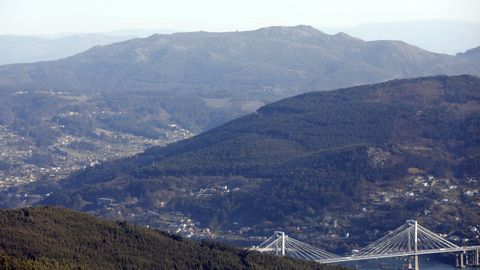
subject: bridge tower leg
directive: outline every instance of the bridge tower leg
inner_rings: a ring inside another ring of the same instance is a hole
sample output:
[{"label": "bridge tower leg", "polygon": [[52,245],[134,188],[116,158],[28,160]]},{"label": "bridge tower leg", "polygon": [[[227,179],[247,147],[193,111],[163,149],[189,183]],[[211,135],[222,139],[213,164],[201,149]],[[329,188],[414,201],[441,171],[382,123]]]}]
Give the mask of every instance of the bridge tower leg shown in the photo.
[{"label": "bridge tower leg", "polygon": [[475,266],[480,266],[480,250],[475,250],[474,255]]},{"label": "bridge tower leg", "polygon": [[[411,252],[412,250],[412,241],[413,243],[413,252],[416,253],[418,252],[418,224],[416,220],[407,220],[406,223],[408,229],[407,234],[408,232],[408,251]],[[419,268],[418,255],[414,255],[413,258],[414,262],[414,266],[409,266],[409,268],[417,270],[419,270]],[[413,238],[412,235],[412,228],[413,230]]]},{"label": "bridge tower leg", "polygon": [[276,247],[275,254],[278,256],[285,256],[285,237],[286,237],[284,232],[279,231],[275,231],[274,234],[277,239],[280,238],[280,241],[277,242]]},{"label": "bridge tower leg", "polygon": [[[467,265],[472,266],[480,266],[480,250],[473,250],[470,254],[471,256],[465,261],[467,261]],[[468,260],[469,259],[471,260]]]},{"label": "bridge tower leg", "polygon": [[461,253],[457,253],[456,260],[456,267],[459,268],[465,268],[464,258],[464,254],[462,251]]},{"label": "bridge tower leg", "polygon": [[[416,220],[414,222],[414,252],[417,253],[418,251],[418,224]],[[415,270],[419,270],[418,254],[414,256]]]}]

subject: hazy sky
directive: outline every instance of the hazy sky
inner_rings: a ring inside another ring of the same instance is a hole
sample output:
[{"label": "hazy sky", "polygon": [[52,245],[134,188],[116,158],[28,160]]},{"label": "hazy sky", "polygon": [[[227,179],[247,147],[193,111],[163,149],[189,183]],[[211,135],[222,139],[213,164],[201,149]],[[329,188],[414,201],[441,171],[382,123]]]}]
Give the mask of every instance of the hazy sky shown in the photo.
[{"label": "hazy sky", "polygon": [[0,34],[47,34],[73,32],[100,32],[113,30],[138,28],[147,29],[169,29],[181,31],[195,31],[199,30],[212,31],[243,30],[275,25],[291,25],[306,24],[318,27],[346,27],[368,22],[381,22],[430,19],[446,19],[470,21],[480,21],[480,0],[335,0],[331,1],[313,0],[243,0],[239,1],[219,0],[88,0],[0,0]]}]

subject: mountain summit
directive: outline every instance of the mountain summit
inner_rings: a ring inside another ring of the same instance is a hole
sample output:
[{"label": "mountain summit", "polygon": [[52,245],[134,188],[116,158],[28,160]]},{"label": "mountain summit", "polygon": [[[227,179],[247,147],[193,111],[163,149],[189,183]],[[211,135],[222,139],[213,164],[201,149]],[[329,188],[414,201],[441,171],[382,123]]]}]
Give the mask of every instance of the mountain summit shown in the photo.
[{"label": "mountain summit", "polygon": [[342,34],[328,35],[310,26],[268,27],[252,31],[215,33],[204,32],[182,33],[167,35],[153,35],[147,38],[139,38],[106,46],[97,46],[87,51],[61,60],[31,64],[9,65],[0,67],[0,87],[12,89],[49,89],[78,92],[115,92],[117,96],[127,92],[153,91],[171,101],[164,109],[171,119],[178,119],[179,110],[195,108],[193,114],[205,116],[210,120],[193,119],[183,124],[188,128],[199,130],[212,127],[247,112],[251,112],[264,104],[289,96],[313,90],[331,89],[400,78],[442,74],[480,74],[478,66],[468,58],[451,56],[432,53],[399,41],[374,41],[368,42]]}]

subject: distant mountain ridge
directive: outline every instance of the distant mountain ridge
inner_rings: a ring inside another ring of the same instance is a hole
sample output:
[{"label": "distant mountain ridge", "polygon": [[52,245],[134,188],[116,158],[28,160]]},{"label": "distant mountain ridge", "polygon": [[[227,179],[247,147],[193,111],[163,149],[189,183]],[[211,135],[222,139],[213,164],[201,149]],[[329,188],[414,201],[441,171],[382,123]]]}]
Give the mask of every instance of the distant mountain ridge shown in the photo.
[{"label": "distant mountain ridge", "polygon": [[114,92],[120,95],[124,92],[156,91],[171,100],[172,108],[163,108],[172,118],[176,117],[176,110],[187,103],[195,102],[196,114],[223,115],[209,122],[209,117],[182,124],[190,129],[204,130],[256,109],[262,105],[289,96],[313,90],[331,89],[400,78],[442,74],[480,74],[478,66],[467,57],[457,57],[432,53],[399,41],[378,41],[366,42],[345,34],[327,35],[312,27],[302,25],[294,27],[267,27],[252,31],[215,33],[204,32],[182,33],[167,35],[155,35],[142,39],[135,39],[106,46],[95,47],[87,51],[61,60],[30,64],[0,66],[0,87],[12,89],[49,89],[78,92]]},{"label": "distant mountain ridge", "polygon": [[342,31],[365,40],[400,40],[433,52],[442,53],[454,55],[480,45],[480,22],[451,20],[412,20],[410,21],[389,22],[367,23],[351,27],[335,28],[320,27],[319,29],[326,31],[328,33],[336,33]]}]

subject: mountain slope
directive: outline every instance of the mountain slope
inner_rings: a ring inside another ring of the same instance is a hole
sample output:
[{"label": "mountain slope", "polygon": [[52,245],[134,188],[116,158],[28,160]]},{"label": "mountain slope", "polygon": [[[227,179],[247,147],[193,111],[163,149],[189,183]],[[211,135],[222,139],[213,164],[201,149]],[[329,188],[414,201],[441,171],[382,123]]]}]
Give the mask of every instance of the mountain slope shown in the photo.
[{"label": "mountain slope", "polygon": [[467,51],[462,53],[458,53],[456,56],[459,58],[467,59],[469,61],[477,64],[477,66],[480,66],[480,46],[467,50]]},{"label": "mountain slope", "polygon": [[[259,107],[286,97],[314,90],[322,90],[376,82],[397,78],[441,74],[479,74],[480,66],[471,52],[457,56],[435,54],[399,41],[377,41],[367,42],[344,34],[328,35],[308,26],[268,27],[253,31],[216,33],[201,32],[151,36],[94,48],[79,54],[56,61],[0,66],[0,139],[7,143],[0,145],[0,152],[7,154],[1,158],[0,178],[9,179],[0,183],[0,188],[16,186],[46,177],[59,178],[81,167],[117,157],[133,155],[150,146],[166,144],[212,128],[240,116],[256,111]],[[90,36],[77,38],[89,40]]]},{"label": "mountain slope", "polygon": [[[226,115],[223,121],[254,110],[263,104],[306,91],[328,89],[382,81],[396,78],[443,74],[480,74],[478,68],[467,59],[432,53],[399,41],[377,41],[367,42],[344,34],[328,35],[308,26],[290,27],[268,27],[253,31],[217,33],[200,32],[165,35],[155,35],[142,39],[135,39],[106,46],[96,47],[77,55],[56,61],[31,64],[0,66],[0,86],[17,89],[53,89],[65,91],[96,92],[114,92],[120,95],[126,91],[153,91],[162,93],[172,104],[162,108],[174,117],[184,109],[182,104],[195,102],[196,113],[209,112],[218,112]],[[197,118],[194,123],[189,123],[186,128],[196,127],[202,130],[219,124],[219,120],[201,124]]]},{"label": "mountain slope", "polygon": [[[326,92],[315,92],[286,99],[260,108],[256,113],[248,115],[194,137],[166,147],[149,149],[145,153],[126,160],[140,163],[149,160],[156,162],[153,167],[161,173],[164,168],[175,174],[187,174],[193,171],[201,171],[217,173],[230,172],[235,169],[242,171],[261,173],[256,167],[276,166],[294,158],[321,151],[366,144],[385,145],[395,143],[407,143],[434,146],[437,142],[442,143],[452,139],[459,142],[446,148],[454,154],[465,154],[459,150],[476,146],[477,140],[473,127],[468,126],[476,122],[453,123],[459,119],[463,121],[474,121],[478,110],[478,78],[471,76],[459,76],[457,77],[432,77],[393,81],[385,83]],[[182,163],[182,159],[195,161]]]},{"label": "mountain slope", "polygon": [[[399,80],[326,92],[314,92],[290,98],[262,107],[255,113],[243,117],[189,139],[162,148],[152,148],[137,156],[107,163],[75,173],[62,183],[58,191],[43,202],[102,212],[99,206],[75,203],[80,198],[87,202],[95,202],[98,197],[110,197],[120,202],[132,196],[139,200],[136,206],[163,211],[158,202],[167,202],[167,210],[185,212],[206,226],[230,230],[239,226],[250,226],[258,230],[307,226],[312,232],[319,233],[314,229],[325,217],[333,215],[347,223],[349,232],[356,231],[357,237],[365,241],[361,232],[369,229],[368,224],[374,220],[383,220],[376,225],[383,229],[390,228],[407,218],[416,217],[433,226],[441,226],[437,220],[454,220],[461,215],[463,226],[471,225],[480,215],[473,196],[461,195],[477,188],[478,181],[469,181],[480,176],[479,164],[480,142],[480,78],[466,75],[453,77],[442,76]],[[430,191],[419,185],[431,177],[436,184]],[[440,190],[455,185],[460,188],[450,195]],[[373,207],[372,212],[357,213]],[[228,186],[229,191],[223,191],[220,186]],[[387,195],[386,203],[378,203]],[[461,202],[463,207],[455,206]]]},{"label": "mountain slope", "polygon": [[272,257],[233,248],[214,243],[198,243],[187,240],[158,231],[140,228],[125,223],[100,220],[89,215],[58,208],[31,208],[16,210],[0,210],[0,267],[4,269],[47,269],[344,269],[336,266],[324,266],[314,263],[301,262],[283,258]]},{"label": "mountain slope", "polygon": [[[22,80],[15,80],[14,87],[26,87],[61,88],[71,90],[114,90],[146,88],[157,90],[162,84],[166,84],[228,82],[249,85],[267,85],[274,86],[289,83],[303,89],[307,86],[329,88],[389,79],[397,77],[407,77],[441,73],[464,73],[473,72],[478,74],[478,70],[472,69],[468,63],[460,61],[454,57],[432,53],[399,41],[377,41],[367,42],[341,34],[331,36],[307,26],[295,27],[270,27],[253,31],[229,33],[181,33],[170,35],[156,35],[143,39],[136,39],[107,46],[97,47],[72,57],[58,61],[26,65],[18,65],[3,67],[1,71],[3,79],[16,78],[20,71],[24,72]],[[350,75],[340,82],[330,75],[340,78],[345,75]]]}]

